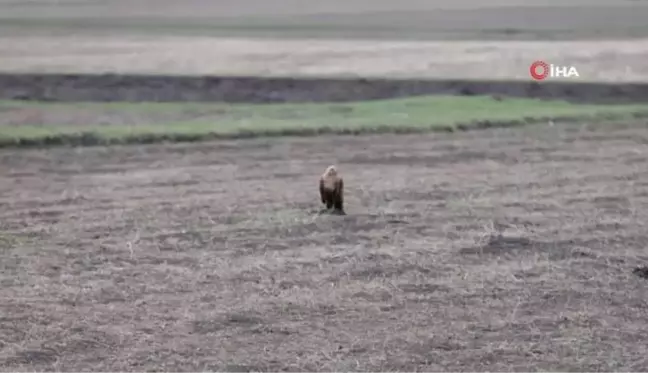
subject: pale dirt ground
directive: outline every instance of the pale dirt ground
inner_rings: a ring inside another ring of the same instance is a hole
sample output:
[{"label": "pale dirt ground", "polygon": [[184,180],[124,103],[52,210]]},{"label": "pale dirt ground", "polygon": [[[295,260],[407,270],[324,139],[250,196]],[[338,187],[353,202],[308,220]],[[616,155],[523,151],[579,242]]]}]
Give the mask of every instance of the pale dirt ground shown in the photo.
[{"label": "pale dirt ground", "polygon": [[[0,151],[0,371],[196,371],[200,370],[331,371],[438,370],[461,371],[640,371],[648,365],[646,280],[632,274],[635,267],[648,262],[647,124],[597,126],[557,125],[436,135],[335,137],[101,148]],[[346,177],[348,216],[319,215],[317,176],[329,162],[336,162]],[[331,144],[339,151],[331,158]]]},{"label": "pale dirt ground", "polygon": [[245,75],[332,75],[414,77],[499,78],[529,79],[528,66],[537,59],[560,65],[574,65],[584,80],[617,81],[648,81],[648,3],[628,0],[568,0],[542,5],[530,0],[499,0],[486,3],[474,0],[401,1],[373,0],[326,1],[268,0],[217,1],[125,0],[88,1],[64,0],[52,1],[38,0],[29,2],[0,0],[0,72],[56,72]]},{"label": "pale dirt ground", "polygon": [[35,37],[0,38],[0,70],[8,72],[114,73],[149,73],[183,75],[207,74],[214,75],[313,76],[331,75],[340,76],[377,76],[435,78],[502,78],[529,79],[529,65],[539,59],[558,65],[572,65],[576,67],[582,80],[619,82],[648,81],[648,40],[544,42],[540,41],[476,42],[462,41],[449,42],[328,40],[291,40],[197,37],[166,37],[132,36],[127,38],[110,36]]},{"label": "pale dirt ground", "polygon": [[0,6],[5,17],[44,18],[61,18],[94,16],[123,17],[151,16],[159,18],[187,17],[191,18],[240,17],[252,16],[261,17],[276,15],[345,14],[363,14],[369,11],[401,11],[406,10],[423,12],[447,9],[465,9],[469,10],[508,7],[550,7],[566,8],[577,6],[588,8],[615,7],[636,8],[644,4],[635,0],[554,0],[547,2],[540,2],[536,0],[491,0],[487,2],[475,0],[332,0],[325,1],[307,0],[190,0],[30,0],[0,0]]}]

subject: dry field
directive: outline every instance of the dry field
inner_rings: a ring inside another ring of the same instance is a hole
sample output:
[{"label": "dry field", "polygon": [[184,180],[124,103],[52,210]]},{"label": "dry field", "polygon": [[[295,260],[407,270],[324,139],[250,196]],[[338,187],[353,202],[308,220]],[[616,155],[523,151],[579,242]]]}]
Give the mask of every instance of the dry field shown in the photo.
[{"label": "dry field", "polygon": [[416,78],[505,79],[530,80],[529,67],[532,62],[539,59],[559,65],[576,66],[582,81],[631,82],[648,82],[648,39],[613,41],[564,41],[556,42],[536,41],[532,42],[518,41],[495,42],[491,41],[395,41],[264,39],[158,36],[95,36],[51,37],[35,36],[16,38],[10,37],[0,38],[0,68],[3,72],[160,74],[183,75],[321,76]]},{"label": "dry field", "polygon": [[20,1],[0,0],[0,70],[6,72],[209,74],[213,75],[318,76],[382,76],[428,78],[460,78],[529,79],[528,68],[533,61],[541,59],[553,64],[577,66],[582,80],[617,81],[648,81],[648,2],[625,0],[569,0],[541,6],[532,0],[463,1],[383,0],[335,0],[323,2],[288,0],[207,1],[135,0],[75,1]]},{"label": "dry field", "polygon": [[[644,327],[648,321],[645,279],[633,274],[633,268],[646,262],[648,141],[645,122],[620,126],[555,125],[424,136],[376,136],[257,140],[197,144],[10,151],[0,151],[0,366],[3,371],[49,370],[86,371],[203,370],[463,370],[639,371],[648,365]],[[348,216],[318,215],[317,175],[329,161],[336,161],[347,176]],[[338,144],[338,153],[330,159],[330,144]]]},{"label": "dry field", "polygon": [[[646,277],[635,269],[648,264],[648,133],[645,119],[628,124],[561,124],[428,135],[336,136],[106,147],[0,150],[0,371],[193,371],[204,370],[345,371],[485,370],[638,371],[648,367]],[[335,0],[307,3],[303,0],[176,1],[116,0],[0,0],[0,72],[24,72],[290,75],[341,75],[528,79],[528,65],[536,59],[578,67],[582,80],[648,81],[648,2],[626,0],[566,0],[548,7],[529,0],[498,0],[485,3],[472,0]],[[348,216],[321,215],[316,177],[332,161],[346,174]],[[88,117],[79,126],[106,118]],[[339,146],[331,159],[331,143]]]}]

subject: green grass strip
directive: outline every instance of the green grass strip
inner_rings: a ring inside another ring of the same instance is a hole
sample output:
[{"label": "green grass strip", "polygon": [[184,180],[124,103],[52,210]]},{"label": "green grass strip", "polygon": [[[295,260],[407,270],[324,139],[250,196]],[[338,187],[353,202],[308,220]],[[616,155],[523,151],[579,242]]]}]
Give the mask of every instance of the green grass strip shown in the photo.
[{"label": "green grass strip", "polygon": [[[231,139],[267,136],[305,136],[323,134],[404,133],[436,131],[449,131],[498,126],[508,126],[553,120],[621,120],[648,115],[648,107],[644,105],[584,105],[558,101],[511,98],[497,100],[489,96],[421,96],[408,98],[344,103],[263,104],[181,103],[52,103],[5,101],[0,102],[0,113],[15,110],[31,111],[38,114],[39,124],[23,123],[11,125],[0,121],[0,146],[89,145],[194,141],[227,138]],[[74,124],[56,123],[57,114],[65,112],[72,118],[79,111],[89,118],[88,123]]]}]

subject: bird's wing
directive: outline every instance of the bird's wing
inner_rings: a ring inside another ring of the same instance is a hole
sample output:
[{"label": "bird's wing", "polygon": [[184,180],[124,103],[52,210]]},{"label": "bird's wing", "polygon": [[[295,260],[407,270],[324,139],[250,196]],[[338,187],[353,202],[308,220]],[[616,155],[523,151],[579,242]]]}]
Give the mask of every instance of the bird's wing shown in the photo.
[{"label": "bird's wing", "polygon": [[319,184],[320,195],[322,203],[325,203],[325,195],[324,180],[321,178],[320,177]]}]

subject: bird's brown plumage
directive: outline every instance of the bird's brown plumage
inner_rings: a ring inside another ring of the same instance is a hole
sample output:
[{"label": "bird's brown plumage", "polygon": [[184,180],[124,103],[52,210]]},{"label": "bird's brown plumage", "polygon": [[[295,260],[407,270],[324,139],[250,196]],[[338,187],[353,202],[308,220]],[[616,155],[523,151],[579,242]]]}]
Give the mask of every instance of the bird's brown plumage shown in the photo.
[{"label": "bird's brown plumage", "polygon": [[331,165],[326,170],[321,176],[319,184],[320,194],[322,203],[326,205],[327,209],[333,208],[338,213],[344,214],[344,184],[343,179],[339,174],[335,166]]}]

